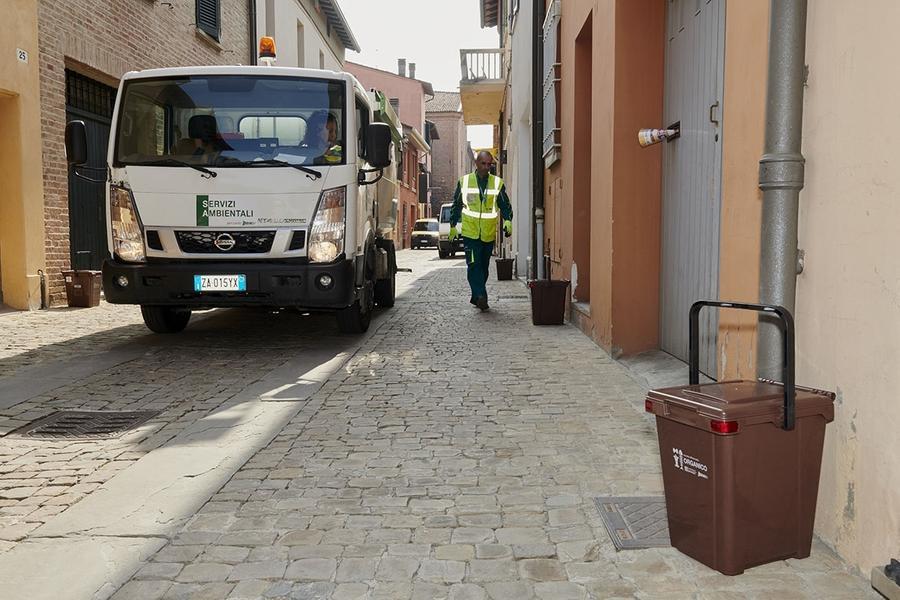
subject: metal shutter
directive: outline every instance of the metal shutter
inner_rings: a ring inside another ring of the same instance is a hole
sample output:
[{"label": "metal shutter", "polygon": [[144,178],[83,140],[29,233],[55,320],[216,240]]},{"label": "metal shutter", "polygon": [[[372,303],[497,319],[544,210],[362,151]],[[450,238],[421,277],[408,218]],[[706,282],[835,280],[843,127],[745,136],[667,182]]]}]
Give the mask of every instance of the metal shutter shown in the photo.
[{"label": "metal shutter", "polygon": [[[696,300],[719,299],[722,144],[721,114],[724,88],[725,23],[726,0],[668,0],[664,126],[680,121],[682,136],[669,144],[663,144],[663,163],[661,231],[660,349],[684,360],[689,358],[688,314],[690,307]],[[716,310],[704,310],[700,322],[700,370],[714,379],[717,375],[717,347],[718,316]]]},{"label": "metal shutter", "polygon": [[196,15],[197,27],[213,38],[218,41],[220,36],[220,4],[219,0],[196,0]]},{"label": "metal shutter", "polygon": [[557,103],[559,92],[558,85],[560,81],[559,46],[559,34],[561,14],[559,0],[552,0],[545,19],[543,29],[544,64],[543,97],[543,156],[545,160],[545,166],[549,167],[558,160],[560,147],[560,134],[561,130],[558,122]]}]

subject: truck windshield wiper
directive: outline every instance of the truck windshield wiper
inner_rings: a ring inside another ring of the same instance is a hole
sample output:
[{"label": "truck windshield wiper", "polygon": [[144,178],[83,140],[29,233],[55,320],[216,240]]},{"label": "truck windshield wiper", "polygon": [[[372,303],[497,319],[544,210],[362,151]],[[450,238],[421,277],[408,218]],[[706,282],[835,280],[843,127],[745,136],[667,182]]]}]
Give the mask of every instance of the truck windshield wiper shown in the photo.
[{"label": "truck windshield wiper", "polygon": [[155,160],[128,163],[135,166],[148,166],[152,165],[163,166],[177,166],[188,167],[198,171],[211,178],[217,177],[217,173],[202,166],[177,159],[169,157]]},{"label": "truck windshield wiper", "polygon": [[265,160],[247,161],[242,161],[241,166],[253,167],[257,165],[266,166],[288,166],[299,170],[316,179],[322,178],[322,172],[300,165],[277,159],[263,159]]}]

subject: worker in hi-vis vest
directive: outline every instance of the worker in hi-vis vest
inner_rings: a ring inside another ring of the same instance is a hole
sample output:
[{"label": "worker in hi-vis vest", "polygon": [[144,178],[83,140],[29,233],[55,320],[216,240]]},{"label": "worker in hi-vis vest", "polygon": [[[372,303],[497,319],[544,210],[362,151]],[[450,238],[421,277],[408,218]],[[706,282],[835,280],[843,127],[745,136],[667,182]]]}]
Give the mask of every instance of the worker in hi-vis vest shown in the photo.
[{"label": "worker in hi-vis vest", "polygon": [[470,302],[482,311],[489,310],[486,286],[489,272],[490,258],[493,252],[500,215],[503,219],[503,228],[506,235],[510,236],[512,232],[512,208],[502,179],[490,173],[494,158],[489,151],[481,151],[476,158],[476,171],[460,178],[455,192],[450,217],[451,228],[448,236],[451,242],[460,235],[456,225],[461,222],[467,265],[467,275],[472,294]]}]

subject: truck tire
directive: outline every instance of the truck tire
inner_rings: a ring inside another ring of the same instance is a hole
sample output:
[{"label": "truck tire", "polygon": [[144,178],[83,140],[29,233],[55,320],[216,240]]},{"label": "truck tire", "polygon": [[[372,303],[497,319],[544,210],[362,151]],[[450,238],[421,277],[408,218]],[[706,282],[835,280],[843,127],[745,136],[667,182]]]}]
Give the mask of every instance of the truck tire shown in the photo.
[{"label": "truck tire", "polygon": [[338,329],[341,333],[352,334],[359,334],[364,333],[368,330],[371,320],[372,312],[371,307],[368,311],[363,312],[360,300],[356,300],[350,307],[341,310],[336,313]]},{"label": "truck tire", "polygon": [[377,281],[374,288],[375,303],[382,308],[391,308],[395,305],[396,283],[396,274],[394,270],[387,279]]},{"label": "truck tire", "polygon": [[440,248],[438,252],[440,260],[441,259],[445,259],[449,256],[449,252],[446,251]]},{"label": "truck tire", "polygon": [[364,284],[359,296],[352,305],[337,312],[336,315],[338,328],[341,333],[356,334],[364,333],[368,330],[371,320],[375,302],[375,289],[376,283],[374,269],[374,261],[370,258],[371,246],[367,252],[367,259],[364,266]]},{"label": "truck tire", "polygon": [[191,315],[191,311],[187,309],[175,307],[157,306],[149,306],[141,305],[141,313],[146,326],[153,332],[161,334],[168,334],[177,333],[183,331],[189,322]]},{"label": "truck tire", "polygon": [[382,308],[391,308],[395,305],[396,291],[396,274],[397,270],[396,257],[396,252],[392,243],[388,243],[380,246],[388,252],[388,269],[390,274],[388,278],[376,281],[374,288],[374,300],[377,305]]}]

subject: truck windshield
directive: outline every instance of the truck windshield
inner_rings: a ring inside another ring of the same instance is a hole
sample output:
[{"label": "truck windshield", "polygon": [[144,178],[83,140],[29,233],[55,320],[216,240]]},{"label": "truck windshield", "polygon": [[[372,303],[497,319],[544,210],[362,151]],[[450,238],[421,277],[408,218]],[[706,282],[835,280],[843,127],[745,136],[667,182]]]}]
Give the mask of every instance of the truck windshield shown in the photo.
[{"label": "truck windshield", "polygon": [[115,166],[146,164],[172,166],[174,159],[195,165],[223,167],[240,167],[254,162],[271,161],[271,165],[278,166],[278,161],[292,165],[345,165],[345,84],[341,81],[292,77],[253,75],[210,75],[168,78],[131,80],[125,84],[117,126]]}]

